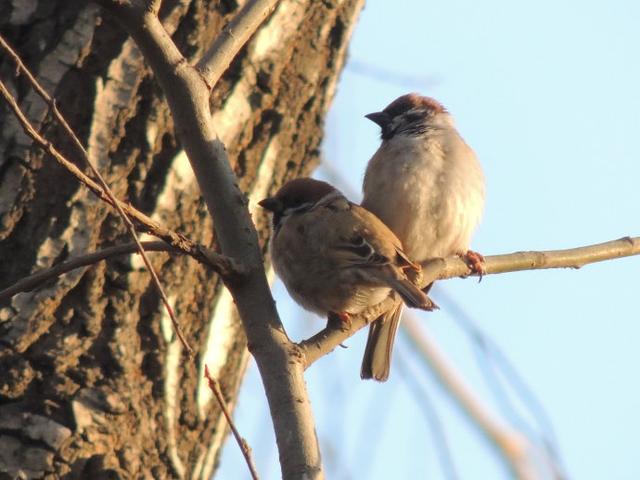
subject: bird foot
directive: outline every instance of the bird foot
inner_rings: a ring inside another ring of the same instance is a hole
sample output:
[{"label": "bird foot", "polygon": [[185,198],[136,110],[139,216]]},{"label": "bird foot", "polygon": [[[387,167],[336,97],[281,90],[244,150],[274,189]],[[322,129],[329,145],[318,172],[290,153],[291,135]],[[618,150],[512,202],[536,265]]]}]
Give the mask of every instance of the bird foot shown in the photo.
[{"label": "bird foot", "polygon": [[484,265],[485,260],[483,256],[479,253],[471,250],[466,251],[468,252],[458,254],[462,260],[466,263],[470,270],[470,274],[477,274],[479,277],[479,282],[481,281],[483,276],[486,272]]},{"label": "bird foot", "polygon": [[346,331],[351,329],[352,325],[352,321],[349,313],[345,312],[329,312],[328,317],[328,326],[338,329]]}]

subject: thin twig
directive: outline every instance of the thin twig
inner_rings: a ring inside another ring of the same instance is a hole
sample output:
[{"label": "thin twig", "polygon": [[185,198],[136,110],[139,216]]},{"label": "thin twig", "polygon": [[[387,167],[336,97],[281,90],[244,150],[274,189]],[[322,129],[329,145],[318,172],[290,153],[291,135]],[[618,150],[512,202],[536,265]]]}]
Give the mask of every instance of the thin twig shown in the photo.
[{"label": "thin twig", "polygon": [[[435,404],[428,389],[425,385],[421,374],[423,371],[417,372],[411,366],[411,362],[405,359],[403,355],[398,355],[397,360],[402,379],[409,389],[420,410],[425,416],[431,435],[443,476],[446,480],[456,480],[460,478],[453,455],[448,437],[442,421],[439,415]],[[403,314],[406,315],[406,309]]]},{"label": "thin twig", "polygon": [[[134,243],[127,243],[129,244],[118,245],[110,247],[84,255],[71,258],[52,267],[35,273],[24,278],[0,292],[0,301],[7,299],[18,293],[32,290],[42,284],[54,278],[58,277],[75,269],[91,265],[103,260],[116,256],[139,253],[138,245]],[[162,251],[176,253],[184,253],[162,241],[146,241],[141,243],[145,251]]]},{"label": "thin twig", "polygon": [[[624,238],[598,244],[564,250],[519,252],[485,257],[485,275],[527,270],[558,268],[579,268],[587,264],[640,254],[640,237],[624,237]],[[305,356],[306,369],[317,360],[331,351],[361,328],[368,324],[393,305],[393,298],[389,298],[361,314],[351,318],[351,328],[337,328],[331,325],[299,344]],[[422,287],[426,286],[436,280],[472,275],[476,275],[460,257],[454,256],[427,261],[423,266]]]},{"label": "thin twig", "polygon": [[410,340],[419,353],[426,357],[433,371],[446,390],[493,444],[502,454],[514,474],[514,478],[539,478],[534,474],[535,466],[527,452],[531,449],[530,442],[518,432],[512,429],[498,418],[480,398],[475,395],[473,391],[436,343],[424,330],[420,328],[412,316],[404,314],[403,323],[403,329],[409,333]]},{"label": "thin twig", "polygon": [[[202,246],[197,244],[181,234],[165,227],[130,205],[118,200],[117,203],[128,216],[136,221],[143,230],[163,240],[173,247],[184,252],[203,264],[208,266],[221,275],[223,279],[230,280],[237,276],[243,275],[245,271],[244,267],[234,260],[223,255],[217,254]],[[99,184],[85,174],[74,164],[65,157],[46,139],[40,135],[26,117],[11,94],[0,80],[0,92],[14,112],[15,116],[21,124],[26,134],[32,138],[38,146],[54,157],[56,161],[74,176],[79,182],[87,187],[100,199],[113,206],[112,201],[107,195]]]},{"label": "thin twig", "polygon": [[[566,471],[552,422],[541,401],[524,379],[508,356],[496,342],[481,329],[471,315],[441,289],[438,293],[439,303],[449,311],[454,321],[470,338],[477,357],[479,368],[501,411],[506,418],[510,419],[510,424],[525,434],[529,438],[539,439],[542,451],[546,456],[549,465],[554,471],[554,478],[561,479],[567,478]],[[518,406],[523,405],[529,415],[523,415]],[[529,417],[535,421],[535,427],[530,424]],[[517,407],[512,398],[512,392],[515,396]],[[503,380],[507,381],[508,389],[503,384]]]},{"label": "thin twig", "polygon": [[225,400],[219,385],[219,382],[211,377],[207,366],[205,363],[205,377],[208,381],[209,387],[213,393],[223,413],[227,420],[235,439],[238,444],[248,466],[251,476],[254,480],[258,480],[258,474],[251,453],[251,449],[246,441],[239,433],[227,408]]},{"label": "thin twig", "polygon": [[24,73],[35,90],[49,106],[54,116],[62,126],[77,148],[82,158],[95,177],[113,206],[122,220],[129,234],[135,243],[152,279],[153,284],[158,292],[170,318],[177,335],[191,358],[194,354],[193,349],[186,340],[157,273],[145,252],[131,220],[126,214],[102,175],[94,165],[82,143],[58,109],[55,102],[39,83],[23,63],[17,54],[0,35],[0,44],[12,57],[20,70]]}]

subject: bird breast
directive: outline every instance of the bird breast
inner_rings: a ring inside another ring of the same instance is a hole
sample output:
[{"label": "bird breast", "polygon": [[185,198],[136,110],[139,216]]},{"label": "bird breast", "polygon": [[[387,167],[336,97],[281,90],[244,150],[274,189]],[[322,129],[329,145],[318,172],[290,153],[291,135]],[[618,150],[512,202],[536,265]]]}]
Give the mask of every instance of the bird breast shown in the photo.
[{"label": "bird breast", "polygon": [[484,180],[480,165],[474,153],[453,129],[446,129],[418,136],[397,136],[383,143],[370,161],[365,177],[363,206],[382,219],[400,239],[408,256],[416,261],[421,262],[434,257],[442,257],[467,250],[473,232],[481,219],[484,202]]}]

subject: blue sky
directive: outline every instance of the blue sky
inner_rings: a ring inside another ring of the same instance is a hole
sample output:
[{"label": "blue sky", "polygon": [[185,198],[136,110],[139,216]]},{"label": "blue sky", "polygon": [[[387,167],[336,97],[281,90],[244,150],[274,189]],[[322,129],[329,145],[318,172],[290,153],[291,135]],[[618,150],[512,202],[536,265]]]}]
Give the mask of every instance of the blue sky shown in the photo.
[{"label": "blue sky", "polygon": [[[487,177],[487,201],[484,220],[473,242],[473,248],[487,255],[524,250],[568,248],[640,234],[640,90],[640,3],[632,1],[479,2],[462,0],[445,2],[368,2],[357,26],[350,49],[350,61],[342,75],[334,105],[328,117],[324,153],[326,167],[317,173],[337,172],[349,191],[360,192],[363,170],[378,144],[378,127],[364,118],[364,114],[381,109],[396,97],[412,90],[437,98],[451,111],[464,138],[478,153]],[[640,424],[638,276],[639,256],[570,270],[526,272],[487,277],[481,282],[455,279],[437,284],[432,296],[443,310],[419,318],[481,397],[500,415],[501,411],[482,376],[467,333],[455,322],[461,308],[503,350],[544,406],[556,433],[564,463],[570,479],[640,479],[640,465],[637,460]],[[444,478],[428,422],[431,403],[446,434],[459,479],[510,478],[492,448],[457,409],[403,337],[399,338],[390,381],[383,385],[359,380],[359,367],[366,334],[362,332],[311,368],[307,376],[328,478]],[[236,414],[238,425],[253,448],[263,478],[280,478],[276,450],[256,369],[251,366]],[[322,327],[323,322],[292,305],[280,285],[275,286],[279,308],[291,337],[302,338]],[[227,443],[219,478],[242,478],[247,474],[235,444]],[[515,406],[524,418],[529,418],[525,409]],[[422,385],[422,395],[415,395],[416,385]]]}]

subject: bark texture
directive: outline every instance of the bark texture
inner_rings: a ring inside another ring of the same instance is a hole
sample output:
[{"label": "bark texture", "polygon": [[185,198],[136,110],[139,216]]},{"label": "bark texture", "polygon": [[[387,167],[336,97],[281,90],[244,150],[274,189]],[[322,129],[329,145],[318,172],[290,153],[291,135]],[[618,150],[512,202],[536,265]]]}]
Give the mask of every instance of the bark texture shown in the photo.
[{"label": "bark texture", "polygon": [[[69,478],[210,478],[226,433],[226,424],[202,377],[205,362],[233,403],[247,362],[246,342],[230,296],[215,276],[189,258],[151,253],[187,338],[196,352],[196,362],[188,362],[146,272],[136,258],[123,257],[77,270],[0,305],[0,478],[33,478],[65,476]],[[79,1],[11,0],[0,5],[0,30],[55,98],[117,196],[202,244],[213,244],[211,224],[188,163],[175,140],[170,113],[137,48],[115,21],[93,4]],[[230,67],[210,99],[218,132],[226,145],[241,186],[252,205],[286,180],[307,173],[317,163],[323,118],[330,103],[352,29],[363,0],[322,1],[283,1]],[[73,180],[65,170],[32,145],[3,104],[0,108],[0,289],[22,277],[73,256],[129,241],[119,217]],[[161,13],[166,27],[186,55],[196,59],[240,7],[236,1],[165,0]],[[30,118],[57,147],[74,159],[72,145],[47,116],[47,108],[21,78],[14,77],[15,68],[6,56],[0,56],[0,74]],[[253,213],[263,240],[269,236],[265,214]]]}]

